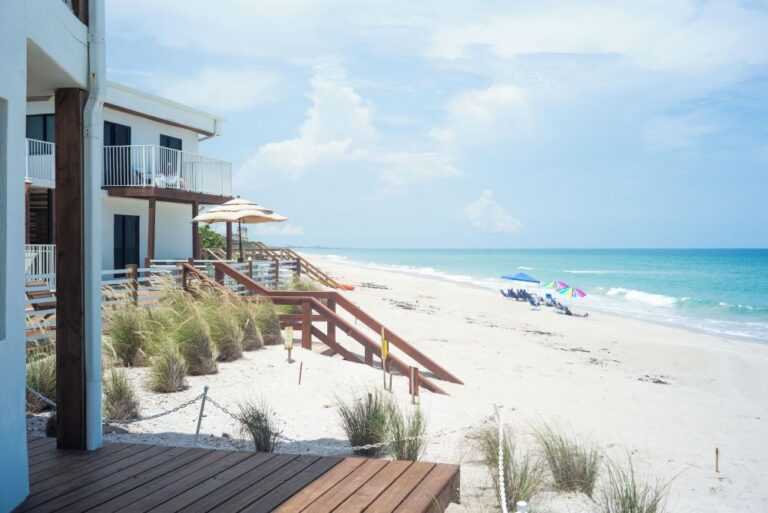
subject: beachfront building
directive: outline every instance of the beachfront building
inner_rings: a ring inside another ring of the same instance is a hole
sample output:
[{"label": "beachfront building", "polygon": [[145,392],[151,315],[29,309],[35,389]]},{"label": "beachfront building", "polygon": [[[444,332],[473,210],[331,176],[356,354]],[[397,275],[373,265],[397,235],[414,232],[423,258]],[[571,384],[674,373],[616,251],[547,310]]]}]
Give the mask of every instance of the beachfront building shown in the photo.
[{"label": "beachfront building", "polygon": [[[101,266],[102,270],[123,269],[130,264],[144,265],[147,260],[182,260],[194,255],[200,259],[200,243],[196,228],[189,223],[202,205],[220,204],[231,199],[231,163],[201,154],[200,142],[220,134],[222,120],[214,115],[110,81],[106,88],[103,112],[103,163],[100,175],[101,237]],[[56,120],[54,98],[43,95],[28,97],[26,123],[26,196],[25,235],[26,243],[25,262],[28,275],[46,275],[54,273],[56,178],[55,174]]]}]

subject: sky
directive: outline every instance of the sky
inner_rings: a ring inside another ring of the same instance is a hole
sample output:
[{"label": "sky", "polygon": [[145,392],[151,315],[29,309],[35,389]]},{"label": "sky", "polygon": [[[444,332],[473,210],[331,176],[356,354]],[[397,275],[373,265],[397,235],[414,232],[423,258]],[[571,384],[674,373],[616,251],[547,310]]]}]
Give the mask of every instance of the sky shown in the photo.
[{"label": "sky", "polygon": [[275,244],[386,248],[768,247],[768,5],[765,1],[607,0],[531,1],[378,0],[374,1],[296,0],[108,0],[107,5],[107,78],[226,117],[222,136],[201,144],[201,153],[233,162],[235,194],[270,207],[289,218],[287,223],[251,227],[250,236]]}]

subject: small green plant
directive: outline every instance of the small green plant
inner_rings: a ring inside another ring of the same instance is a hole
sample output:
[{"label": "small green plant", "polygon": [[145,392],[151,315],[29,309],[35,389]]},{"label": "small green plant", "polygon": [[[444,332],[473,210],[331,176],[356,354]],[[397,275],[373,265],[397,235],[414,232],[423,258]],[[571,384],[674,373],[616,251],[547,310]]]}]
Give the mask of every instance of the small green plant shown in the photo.
[{"label": "small green plant", "polygon": [[255,451],[260,452],[273,452],[278,447],[281,434],[276,418],[276,412],[263,400],[255,402],[247,402],[239,405],[240,409],[240,413],[238,416],[241,426],[241,433],[245,436],[250,437],[254,444]]},{"label": "small green plant", "polygon": [[[387,442],[388,433],[388,422],[392,408],[391,399],[377,390],[362,397],[356,397],[349,403],[337,401],[337,408],[342,428],[348,437],[350,445],[354,447]],[[372,447],[374,448],[354,450],[356,454],[367,456],[375,456],[383,452],[383,447]]]},{"label": "small green plant", "polygon": [[306,278],[295,277],[290,283],[285,284],[280,287],[280,290],[289,291],[304,291],[315,292],[322,291],[323,287],[313,280]]},{"label": "small green plant", "polygon": [[179,324],[173,333],[174,340],[187,364],[189,375],[201,375],[214,374],[218,371],[217,362],[218,353],[211,339],[208,326],[204,318],[197,310],[193,308],[185,319],[180,319]]},{"label": "small green plant", "polygon": [[519,501],[529,502],[532,497],[542,490],[544,482],[543,466],[533,453],[527,452],[520,454],[517,450],[509,434],[505,432],[501,441],[496,427],[488,427],[479,433],[478,442],[483,462],[492,478],[497,499],[501,503],[499,476],[499,444],[502,443],[503,465],[503,476],[506,500],[507,505],[513,506]]},{"label": "small green plant", "polygon": [[106,326],[114,354],[118,362],[123,366],[146,366],[145,338],[147,326],[147,316],[144,309],[131,305],[111,310],[107,315]]},{"label": "small green plant", "polygon": [[[50,400],[55,401],[56,397],[57,380],[56,375],[56,358],[54,353],[50,350],[34,350],[28,352],[27,356],[26,373],[26,384],[31,388]],[[49,405],[28,390],[26,391],[26,404],[27,410],[33,413],[38,413],[49,408]]]},{"label": "small green plant", "polygon": [[665,503],[671,482],[658,480],[654,483],[639,482],[630,456],[624,464],[614,461],[608,461],[606,467],[608,473],[601,488],[598,502],[598,510],[602,513],[661,513],[665,511]]},{"label": "small green plant", "polygon": [[262,335],[263,339],[265,345],[283,345],[283,340],[280,325],[275,306],[272,302],[266,299],[261,299],[252,301],[252,306],[256,323]]},{"label": "small green plant", "polygon": [[544,426],[535,433],[536,438],[543,458],[547,465],[551,474],[554,488],[559,491],[570,492],[581,492],[592,498],[599,471],[601,460],[601,453],[595,445],[581,442],[575,439],[566,437],[556,432],[549,426]]},{"label": "small green plant", "polygon": [[112,368],[107,371],[103,386],[104,402],[104,411],[106,419],[115,420],[125,420],[138,417],[139,404],[134,387],[129,378],[124,368]]},{"label": "small green plant", "polygon": [[242,350],[243,332],[238,320],[236,307],[231,298],[224,294],[214,290],[208,290],[201,293],[200,297],[201,305],[201,311],[209,327],[211,338],[218,352],[218,361],[226,362],[236,360],[242,357]]},{"label": "small green plant", "polygon": [[397,460],[419,461],[427,447],[427,441],[425,437],[427,425],[427,420],[418,405],[412,410],[402,410],[393,404],[390,412],[389,425],[390,450],[393,457]]},{"label": "small green plant", "polygon": [[151,358],[148,379],[148,386],[153,391],[161,393],[169,393],[179,391],[183,389],[185,385],[185,377],[187,373],[187,365],[183,356],[176,345],[172,341],[168,340],[159,346],[155,355]]}]

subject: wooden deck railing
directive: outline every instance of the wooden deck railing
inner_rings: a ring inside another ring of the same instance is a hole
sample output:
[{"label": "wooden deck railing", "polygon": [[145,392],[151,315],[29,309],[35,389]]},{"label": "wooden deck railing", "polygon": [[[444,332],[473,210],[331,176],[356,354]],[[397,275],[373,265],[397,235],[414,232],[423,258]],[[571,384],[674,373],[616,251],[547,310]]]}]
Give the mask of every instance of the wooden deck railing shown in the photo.
[{"label": "wooden deck railing", "polygon": [[[187,264],[185,278],[192,275],[209,284],[214,283],[220,287],[224,287],[224,279],[229,278],[236,281],[253,294],[268,298],[276,304],[298,306],[302,309],[300,314],[284,314],[280,316],[282,325],[290,325],[302,332],[302,347],[311,349],[313,336],[332,350],[348,360],[373,366],[375,356],[380,359],[381,347],[375,339],[383,332],[391,345],[433,374],[436,378],[455,383],[464,384],[460,379],[429,358],[409,343],[336,291],[302,292],[272,291],[267,289],[226,263],[218,262],[213,264],[216,271],[214,280],[197,269]],[[336,339],[336,329],[341,331],[362,345],[364,352],[362,359],[339,344]],[[390,354],[388,365],[404,375],[408,375],[409,365],[395,355]],[[341,308],[376,334],[372,337],[366,334],[354,324],[339,315],[336,308]],[[446,393],[427,378],[422,378],[425,388],[440,393]],[[325,333],[313,324],[320,322],[327,324]]]},{"label": "wooden deck railing", "polygon": [[261,242],[256,242],[254,247],[244,249],[245,256],[257,259],[270,259],[274,261],[295,261],[298,266],[298,274],[306,276],[329,288],[342,289],[347,288],[326,273],[290,248],[272,248]]}]

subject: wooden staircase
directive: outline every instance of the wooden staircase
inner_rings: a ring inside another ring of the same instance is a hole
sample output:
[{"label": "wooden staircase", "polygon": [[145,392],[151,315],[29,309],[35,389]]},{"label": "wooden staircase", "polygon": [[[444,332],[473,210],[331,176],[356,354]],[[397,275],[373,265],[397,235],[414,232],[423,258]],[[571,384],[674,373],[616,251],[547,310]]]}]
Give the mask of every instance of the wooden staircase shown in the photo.
[{"label": "wooden staircase", "polygon": [[255,242],[253,247],[244,249],[245,257],[247,258],[272,260],[277,262],[290,260],[297,262],[297,274],[306,276],[327,287],[335,289],[347,289],[345,285],[338,282],[323,271],[290,248],[272,248],[261,242]]},{"label": "wooden staircase", "polygon": [[[224,277],[228,276],[254,295],[267,298],[277,305],[300,306],[301,314],[283,314],[279,316],[282,325],[289,325],[302,332],[301,344],[304,349],[312,350],[313,337],[325,345],[334,353],[349,361],[374,366],[374,358],[380,359],[381,347],[376,338],[382,333],[390,343],[390,351],[387,361],[388,367],[407,377],[410,365],[392,352],[393,347],[431,373],[435,378],[463,385],[460,379],[432,360],[409,343],[354,304],[341,294],[334,291],[304,292],[273,291],[265,288],[255,281],[223,262],[214,262],[215,280],[189,264],[180,264],[182,286],[188,289],[188,280],[193,277],[203,283],[234,293],[223,285]],[[336,330],[343,332],[363,347],[363,357],[343,347],[336,339]],[[340,308],[347,312],[376,334],[372,337],[336,312]],[[420,382],[423,387],[433,392],[448,395],[445,391],[429,378],[421,376]],[[324,331],[317,324],[325,324]]]}]

